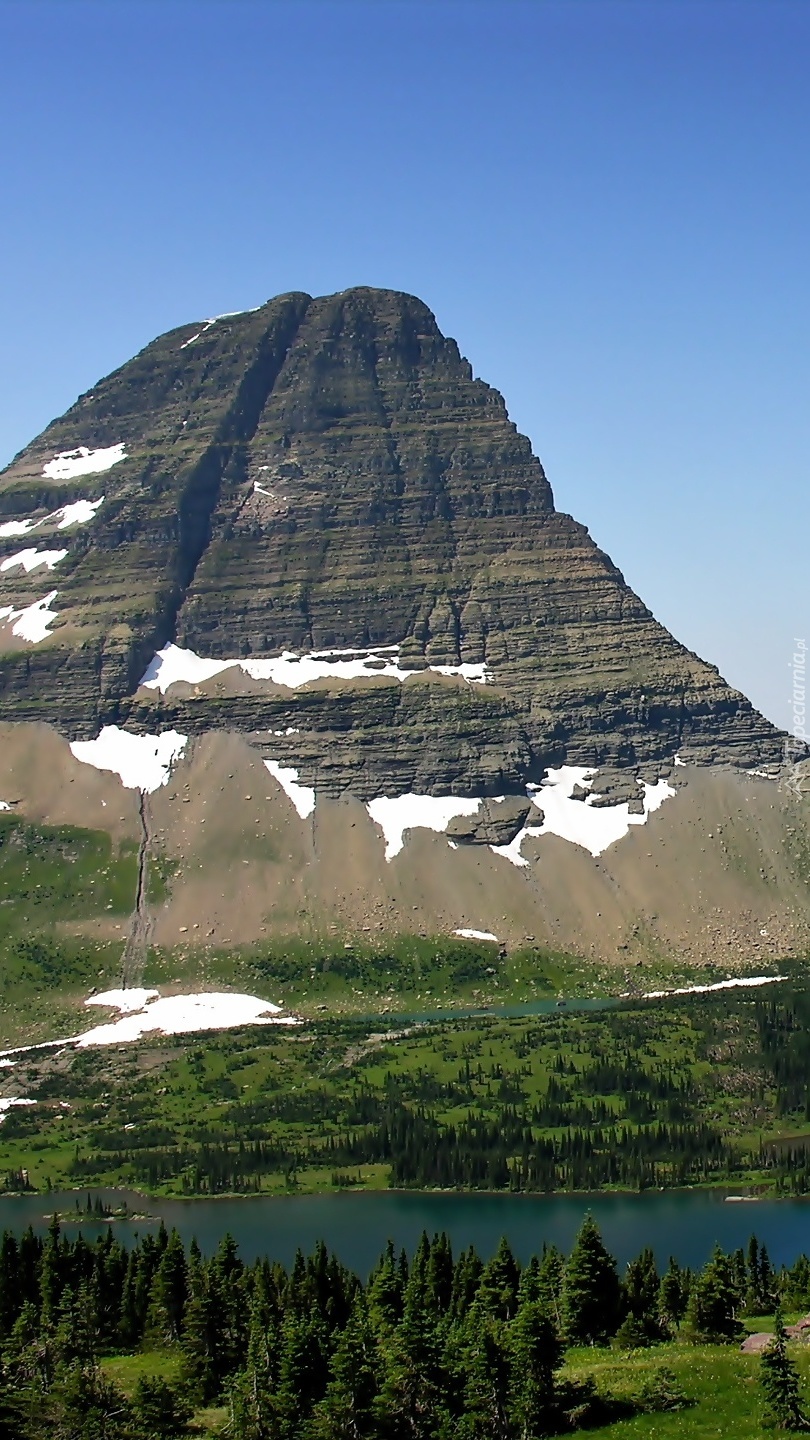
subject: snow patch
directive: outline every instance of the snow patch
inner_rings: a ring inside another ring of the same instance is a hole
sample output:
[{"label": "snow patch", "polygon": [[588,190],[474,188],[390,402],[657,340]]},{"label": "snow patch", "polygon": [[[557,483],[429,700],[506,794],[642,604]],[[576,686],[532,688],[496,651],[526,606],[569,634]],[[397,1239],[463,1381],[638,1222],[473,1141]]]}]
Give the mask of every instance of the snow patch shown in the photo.
[{"label": "snow patch", "polygon": [[315,808],[315,789],[299,784],[298,779],[299,771],[295,768],[285,768],[275,761],[265,759],[263,763],[269,772],[279,783],[295,807],[300,817],[305,820],[312,814]]},{"label": "snow patch", "polygon": [[[72,1040],[80,1048],[132,1042],[151,1032],[169,1035],[228,1029],[250,1024],[299,1024],[296,1017],[282,1016],[278,1006],[254,996],[221,992],[212,992],[153,998],[136,1011],[131,1010],[115,1021],[97,1026]],[[93,1003],[99,997],[91,997]]]},{"label": "snow patch", "polygon": [[57,514],[62,517],[57,528],[61,530],[68,528],[73,525],[86,523],[93,519],[97,511],[104,501],[103,496],[95,501],[80,500],[66,505],[56,512],[50,518],[55,518]]},{"label": "snow patch", "polygon": [[[171,685],[179,681],[197,684],[237,665],[254,680],[267,680],[289,689],[296,689],[313,681],[328,678],[347,679],[368,679],[382,674],[402,682],[411,675],[425,673],[401,667],[398,660],[399,646],[381,646],[368,649],[331,649],[300,654],[288,650],[276,657],[215,660],[202,657],[169,643],[153,657],[139,683],[146,688],[158,689],[164,694]],[[469,683],[489,683],[486,665],[428,666],[431,672],[462,678]]]},{"label": "snow patch", "polygon": [[151,793],[167,783],[171,769],[184,752],[188,737],[172,730],[156,735],[133,734],[114,726],[105,726],[95,740],[71,742],[70,747],[75,758],[98,769],[116,773],[125,787],[142,790]]},{"label": "snow patch", "polygon": [[382,830],[386,841],[385,858],[388,862],[403,850],[405,831],[416,828],[425,828],[442,833],[455,816],[469,816],[477,813],[482,800],[447,796],[437,797],[408,793],[397,797],[380,797],[367,803],[366,808],[371,818]]},{"label": "snow patch", "polygon": [[[0,538],[6,538],[27,535],[32,531],[50,522],[60,520],[57,529],[62,530],[77,524],[86,523],[93,519],[97,511],[104,501],[103,496],[94,501],[79,500],[61,507],[38,520],[30,518],[5,522],[0,525]],[[68,552],[60,552],[60,558]],[[57,552],[42,552],[52,554]]]},{"label": "snow patch", "polygon": [[475,929],[462,927],[454,930],[453,934],[460,937],[476,940],[498,942],[498,937],[492,933]]},{"label": "snow patch", "polygon": [[[208,319],[203,325],[200,330],[193,335],[179,347],[181,350],[188,347],[199,339],[204,334],[219,320],[231,318],[247,313],[254,313],[251,311],[238,311],[236,312],[225,312],[222,314]],[[253,307],[257,309],[262,307]]]},{"label": "snow patch", "polygon": [[646,824],[647,817],[677,793],[664,779],[653,785],[643,782],[643,814],[630,814],[627,802],[605,807],[595,807],[589,794],[584,800],[573,798],[572,793],[576,784],[586,789],[590,787],[596,771],[588,767],[564,766],[548,770],[539,790],[532,793],[531,800],[543,813],[543,821],[539,829],[540,835],[553,834],[587,850],[595,857],[628,834],[631,826]]},{"label": "snow patch", "polygon": [[168,644],[153,657],[139,682],[144,688],[159,689],[164,695],[169,687],[180,680],[192,684],[199,684],[237,663],[236,661],[221,661],[201,658],[192,651]]},{"label": "snow patch", "polygon": [[528,868],[530,863],[522,854],[522,844],[524,839],[528,837],[539,837],[542,832],[539,827],[526,825],[513,839],[508,845],[493,845],[489,847],[493,853],[502,857],[519,868]]},{"label": "snow patch", "polygon": [[119,989],[92,995],[85,1000],[85,1005],[102,1005],[117,1009],[122,1013],[128,1013],[143,1010],[147,1003],[159,995],[159,990],[134,987],[129,989]]},{"label": "snow patch", "polygon": [[775,976],[739,977],[703,985],[698,985],[650,992],[646,992],[641,998],[648,999],[654,999],[691,994],[706,993],[741,987],[758,987],[768,984],[785,982],[789,977],[781,975]]},{"label": "snow patch", "polygon": [[90,474],[106,472],[116,464],[127,458],[124,443],[104,448],[91,449],[82,445],[71,451],[62,452],[43,466],[42,475],[57,480],[67,480]]},{"label": "snow patch", "polygon": [[6,572],[19,565],[24,569],[26,573],[30,573],[41,565],[45,565],[50,570],[68,554],[67,550],[40,551],[33,547],[17,553],[0,562],[0,572]]},{"label": "snow patch", "polygon": [[51,611],[50,607],[57,594],[56,589],[40,600],[16,611],[12,606],[0,607],[0,620],[12,625],[12,634],[35,644],[40,642],[50,634],[49,627],[57,617],[56,612]]},{"label": "snow patch", "polygon": [[4,538],[8,537],[26,535],[30,530],[43,522],[30,519],[24,519],[20,521],[10,521],[0,524],[0,537]]}]

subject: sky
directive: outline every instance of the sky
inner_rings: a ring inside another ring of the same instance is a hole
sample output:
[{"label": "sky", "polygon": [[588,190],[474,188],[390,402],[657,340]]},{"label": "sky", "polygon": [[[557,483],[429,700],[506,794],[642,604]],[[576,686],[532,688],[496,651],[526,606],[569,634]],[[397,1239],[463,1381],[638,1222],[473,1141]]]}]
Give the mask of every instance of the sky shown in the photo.
[{"label": "sky", "polygon": [[419,294],[483,378],[500,390],[518,427],[530,437],[554,489],[557,506],[582,520],[658,618],[781,726],[790,727],[794,640],[808,637],[810,257],[810,5],[804,0],[427,0],[0,0],[1,213],[0,465],[78,396],[159,333],[181,323],[255,305],[288,289],[325,294],[363,283]]}]

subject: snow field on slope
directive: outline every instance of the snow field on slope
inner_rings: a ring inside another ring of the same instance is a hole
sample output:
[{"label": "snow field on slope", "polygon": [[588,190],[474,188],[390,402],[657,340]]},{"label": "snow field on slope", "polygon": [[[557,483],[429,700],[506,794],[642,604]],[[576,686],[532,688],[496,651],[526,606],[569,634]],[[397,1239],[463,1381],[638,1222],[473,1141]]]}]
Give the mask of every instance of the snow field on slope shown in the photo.
[{"label": "snow field on slope", "polygon": [[647,999],[654,999],[685,995],[707,993],[742,987],[759,987],[766,984],[779,983],[786,981],[789,977],[782,975],[772,976],[738,977],[701,985],[697,985],[665,990],[660,990],[644,993],[640,998]]},{"label": "snow field on slope", "polygon": [[56,620],[58,614],[49,608],[58,593],[54,590],[40,600],[18,610],[12,606],[0,607],[0,622],[12,625],[12,634],[35,644],[40,642],[50,634],[49,626]]},{"label": "snow field on slope", "polygon": [[67,549],[50,551],[46,550],[40,551],[34,547],[20,551],[0,562],[0,572],[6,572],[19,565],[28,573],[43,565],[52,570],[68,553]]},{"label": "snow field on slope", "polygon": [[105,726],[95,740],[70,742],[70,748],[75,758],[98,769],[117,774],[126,788],[138,789],[151,793],[167,783],[172,767],[184,752],[188,737],[173,730],[166,731],[159,735],[138,735],[123,730],[116,726]]},{"label": "snow field on slope", "polygon": [[403,850],[405,831],[414,828],[426,828],[440,833],[444,832],[452,819],[459,816],[471,816],[478,812],[481,800],[448,796],[436,797],[409,793],[396,797],[380,797],[367,803],[366,808],[372,820],[382,829],[385,840],[385,858],[388,862]]},{"label": "snow field on slope", "polygon": [[86,475],[106,472],[119,462],[126,458],[125,445],[121,443],[108,447],[93,449],[83,446],[77,447],[73,450],[59,453],[43,467],[42,476],[58,480],[64,480],[76,478]]},{"label": "snow field on slope", "polygon": [[302,819],[306,819],[315,811],[315,789],[298,783],[298,770],[291,767],[285,768],[275,761],[265,759],[263,763],[269,772],[280,784]]},{"label": "snow field on slope", "polygon": [[[644,814],[630,814],[627,802],[605,807],[593,807],[590,796],[583,800],[573,798],[572,792],[577,784],[587,789],[597,771],[588,768],[565,766],[548,770],[540,788],[530,787],[527,793],[537,808],[543,811],[542,822],[533,824],[529,821],[508,845],[489,847],[493,852],[520,868],[528,868],[529,862],[522,854],[523,839],[551,834],[588,850],[595,857],[626,835],[632,826],[645,824],[648,816],[677,792],[662,779],[654,785],[643,783]],[[478,812],[482,799],[457,799],[453,797],[432,797],[409,794],[398,797],[383,797],[368,802],[366,808],[371,818],[383,831],[386,842],[385,857],[388,862],[403,850],[405,830],[421,827],[443,832],[451,819],[458,815],[472,815]],[[503,802],[505,796],[489,797],[495,803]]]},{"label": "snow field on slope", "polygon": [[92,520],[105,499],[102,495],[97,501],[79,500],[65,505],[38,520],[31,518],[3,522],[0,526],[0,538],[26,536],[32,531],[59,518],[58,531],[80,524],[85,524]]},{"label": "snow field on slope", "polygon": [[[367,679],[383,675],[403,681],[411,675],[425,673],[398,666],[399,646],[385,646],[341,651],[332,649],[299,654],[287,650],[277,657],[216,660],[199,656],[194,652],[169,643],[153,657],[139,683],[145,688],[159,689],[164,695],[171,685],[181,681],[197,685],[230,668],[239,667],[254,680],[267,680],[290,689],[296,689],[313,681],[327,678],[346,679]],[[431,666],[428,670],[447,676],[457,676],[470,683],[487,683],[486,665],[461,664],[457,666]]]},{"label": "snow field on slope", "polygon": [[454,930],[453,934],[459,937],[476,940],[497,942],[498,937],[492,933],[471,928],[462,927]]},{"label": "snow field on slope", "polygon": [[[160,997],[157,991],[140,990],[136,992],[114,991],[90,997],[85,1001],[86,1005],[107,1004],[124,1012],[118,1019],[95,1027],[71,1040],[80,1048],[132,1042],[151,1032],[172,1035],[234,1028],[244,1025],[299,1024],[297,1017],[282,1015],[279,1006],[254,996],[224,992],[207,992]],[[143,1001],[139,1008],[129,1001],[130,994]]]}]

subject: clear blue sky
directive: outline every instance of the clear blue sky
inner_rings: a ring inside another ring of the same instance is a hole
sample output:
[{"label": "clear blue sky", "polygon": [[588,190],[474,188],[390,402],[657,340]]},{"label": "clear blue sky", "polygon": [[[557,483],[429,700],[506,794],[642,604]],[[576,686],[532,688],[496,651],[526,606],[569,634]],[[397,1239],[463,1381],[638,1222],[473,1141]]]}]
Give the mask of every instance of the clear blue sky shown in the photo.
[{"label": "clear blue sky", "polygon": [[484,379],[497,386],[546,467],[559,506],[583,521],[662,621],[781,724],[788,725],[793,636],[810,637],[808,496],[810,308],[810,4],[805,0],[525,0],[321,0],[0,0],[2,272],[0,464],[82,391],[171,325],[257,304],[290,288],[325,294],[357,283],[396,287],[420,294]]}]

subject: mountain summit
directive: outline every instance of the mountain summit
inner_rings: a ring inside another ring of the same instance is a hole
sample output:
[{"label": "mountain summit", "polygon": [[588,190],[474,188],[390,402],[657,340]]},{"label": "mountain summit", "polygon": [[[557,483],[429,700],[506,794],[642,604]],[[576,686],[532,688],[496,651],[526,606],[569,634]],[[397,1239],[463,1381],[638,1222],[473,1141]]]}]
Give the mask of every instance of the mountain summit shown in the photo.
[{"label": "mountain summit", "polygon": [[[391,789],[501,793],[540,779],[551,764],[671,765],[674,755],[751,767],[781,759],[781,736],[715,670],[679,645],[655,620],[581,524],[558,512],[540,462],[510,421],[501,395],[478,379],[422,301],[402,293],[360,288],[326,297],[286,294],[253,311],[173,329],[79,399],[0,474],[0,605],[8,618],[0,631],[0,717],[48,720],[74,739],[113,722],[150,730],[170,720],[194,731],[221,725],[249,732],[294,721],[302,739],[283,747],[312,783],[369,797]],[[292,652],[371,651],[369,669],[384,672],[383,654],[425,683],[378,685],[370,695],[346,684],[293,697],[272,683],[259,694],[249,675],[200,706],[173,689],[160,701],[137,690],[153,656],[171,644],[212,660],[265,658]]]},{"label": "mountain summit", "polygon": [[[478,378],[421,300],[398,292],[360,288],[327,297],[285,294],[252,311],[185,325],[162,336],[75,402],[0,473],[0,717],[6,738],[0,785],[39,818],[122,830],[149,855],[163,854],[174,879],[152,931],[167,946],[189,928],[234,945],[301,925],[539,936],[563,948],[615,958],[619,950],[714,954],[708,895],[737,946],[781,926],[781,950],[792,947],[806,902],[788,857],[782,893],[768,891],[775,840],[768,827],[784,738],[717,670],[680,645],[655,619],[580,523],[557,510],[542,465],[509,419],[502,396]],[[733,812],[744,834],[734,853],[707,859],[700,839]],[[651,835],[670,835],[675,874],[658,872]],[[105,774],[104,792],[88,788],[88,767]]]}]

